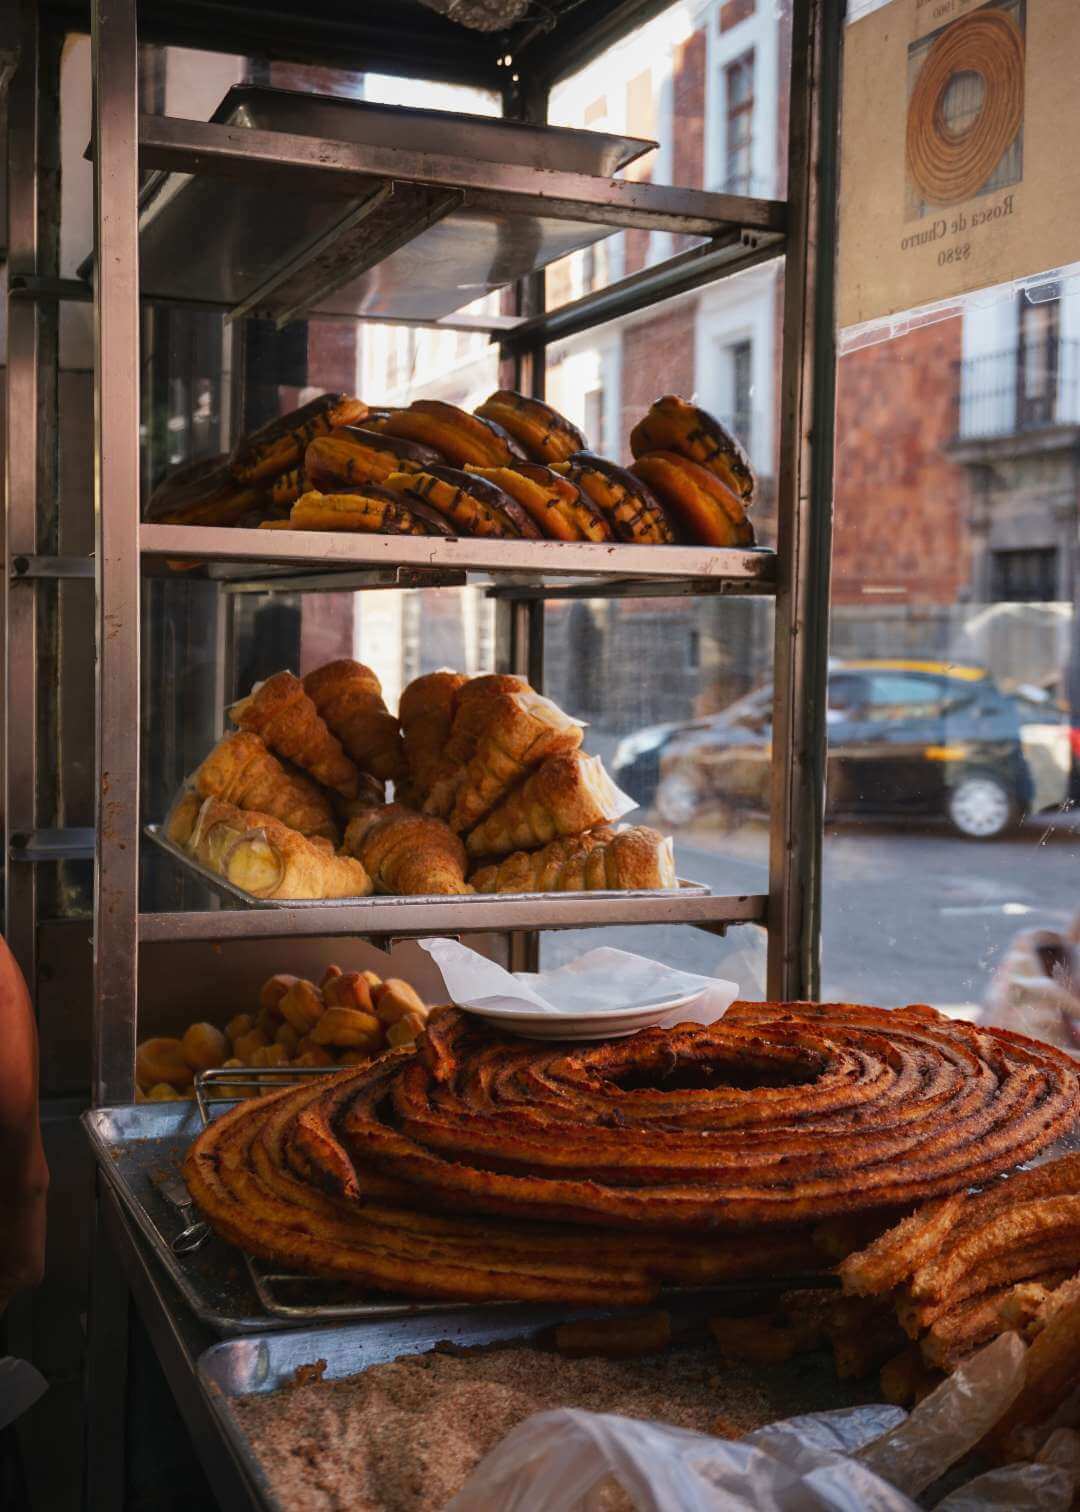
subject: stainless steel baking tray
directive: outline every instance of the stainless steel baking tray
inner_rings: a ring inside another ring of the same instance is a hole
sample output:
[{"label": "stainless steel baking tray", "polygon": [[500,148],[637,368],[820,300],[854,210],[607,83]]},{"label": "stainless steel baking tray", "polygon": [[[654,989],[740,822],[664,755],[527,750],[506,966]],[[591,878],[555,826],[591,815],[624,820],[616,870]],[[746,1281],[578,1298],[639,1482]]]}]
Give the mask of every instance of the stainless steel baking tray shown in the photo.
[{"label": "stainless steel baking tray", "polygon": [[[610,226],[470,206],[466,192],[372,178],[369,189],[350,199],[310,196],[294,186],[284,190],[202,174],[156,174],[139,197],[141,290],[144,296],[187,299],[287,321],[302,312],[433,321],[612,233]],[[215,123],[372,146],[509,164],[528,170],[554,169],[607,178],[657,144],[632,138],[439,111],[419,110],[248,85],[232,87],[210,119]]]},{"label": "stainless steel baking tray", "polygon": [[[224,898],[248,907],[268,909],[291,909],[324,908],[337,904],[343,907],[358,908],[381,906],[390,900],[384,895],[323,900],[263,899],[257,898],[232,884],[194,859],[167,837],[158,823],[144,826],[144,834],[178,863],[197,875]],[[592,901],[607,899],[643,898],[672,899],[673,889],[640,889],[615,891],[561,892],[557,896],[562,900],[586,899]],[[471,900],[458,895],[409,895],[401,901],[419,905],[457,905]],[[496,900],[503,902],[519,899],[536,899],[553,896],[541,893],[475,894],[477,903]],[[680,896],[710,896],[711,889],[705,884],[679,879]]]}]

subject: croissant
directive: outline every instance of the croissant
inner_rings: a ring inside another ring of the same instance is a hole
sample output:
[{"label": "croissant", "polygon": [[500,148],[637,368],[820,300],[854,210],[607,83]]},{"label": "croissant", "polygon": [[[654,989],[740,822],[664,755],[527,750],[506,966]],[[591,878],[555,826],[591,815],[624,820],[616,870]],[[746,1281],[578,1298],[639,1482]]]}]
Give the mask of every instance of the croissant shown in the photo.
[{"label": "croissant", "polygon": [[581,725],[567,716],[551,701],[531,689],[499,694],[492,702],[476,742],[476,748],[457,789],[450,824],[458,834],[471,829],[528,771],[550,756],[566,753],[580,746],[583,734]]},{"label": "croissant", "polygon": [[434,817],[447,818],[452,810],[457,790],[463,780],[465,767],[475,752],[478,738],[498,698],[506,693],[528,690],[528,684],[523,678],[510,674],[488,674],[470,679],[458,690],[454,705],[453,722],[441,756],[430,775],[430,786],[422,806],[423,813]]},{"label": "croissant", "polygon": [[305,836],[322,836],[336,846],[340,836],[329,799],[310,779],[298,772],[289,770],[273,756],[259,736],[244,730],[226,736],[217,744],[194,774],[193,785],[201,798],[216,797],[245,810],[268,814]]},{"label": "croissant", "polygon": [[268,815],[243,811],[214,797],[204,800],[186,848],[200,863],[251,895],[266,899],[320,899],[365,896],[373,892],[371,881],[363,865],[356,858],[335,856],[327,841],[309,840]]},{"label": "croissant", "polygon": [[560,836],[573,836],[618,816],[619,795],[600,758],[577,751],[545,760],[468,834],[467,849],[471,857],[503,855],[518,849],[532,849]]},{"label": "croissant", "polygon": [[476,892],[543,891],[572,891],[662,889],[677,888],[671,839],[645,826],[612,830],[606,826],[574,838],[555,841],[536,853],[517,852],[498,864],[487,866],[475,872],[471,879]]},{"label": "croissant", "polygon": [[384,781],[400,775],[403,769],[400,729],[397,720],[389,712],[383,699],[379,680],[369,668],[352,659],[341,659],[329,663],[310,673],[303,679],[303,687],[329,728],[341,742],[347,754],[361,769]]},{"label": "croissant", "polygon": [[258,735],[276,752],[301,767],[318,781],[347,798],[355,797],[359,788],[359,773],[335,736],[330,732],[300,680],[289,672],[280,672],[259,685],[247,697],[230,706],[229,717],[242,729]]},{"label": "croissant", "polygon": [[465,882],[466,858],[463,843],[442,821],[420,815],[394,803],[381,811],[374,811],[374,820],[361,816],[351,822],[345,836],[345,849],[360,859],[378,891],[393,895],[440,894],[447,895],[472,893],[472,888]]},{"label": "croissant", "polygon": [[416,678],[405,687],[399,699],[399,721],[401,726],[407,791],[414,800],[429,792],[450,734],[458,691],[469,681],[464,675],[444,670]]}]

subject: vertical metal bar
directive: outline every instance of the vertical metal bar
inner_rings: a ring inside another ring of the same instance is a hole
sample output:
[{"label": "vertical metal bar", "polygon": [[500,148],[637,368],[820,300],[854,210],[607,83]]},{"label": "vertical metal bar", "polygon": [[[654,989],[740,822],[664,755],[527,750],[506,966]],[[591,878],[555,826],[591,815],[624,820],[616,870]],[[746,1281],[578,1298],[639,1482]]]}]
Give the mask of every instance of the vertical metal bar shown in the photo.
[{"label": "vertical metal bar", "polygon": [[138,870],[140,575],[138,544],[139,488],[139,311],[136,206],[138,183],[137,144],[137,53],[135,0],[92,0],[95,151],[95,431],[96,563],[98,606],[97,687],[97,852],[94,948],[95,979],[92,1090],[95,1103],[123,1102],[132,1098],[136,1025]]},{"label": "vertical metal bar", "polygon": [[788,189],[789,215],[785,283],[778,516],[778,579],[776,608],[770,870],[768,992],[772,999],[816,997],[820,988],[821,879],[825,772],[825,721],[832,510],[835,376],[834,294],[840,61],[843,31],[843,0],[794,0]]}]

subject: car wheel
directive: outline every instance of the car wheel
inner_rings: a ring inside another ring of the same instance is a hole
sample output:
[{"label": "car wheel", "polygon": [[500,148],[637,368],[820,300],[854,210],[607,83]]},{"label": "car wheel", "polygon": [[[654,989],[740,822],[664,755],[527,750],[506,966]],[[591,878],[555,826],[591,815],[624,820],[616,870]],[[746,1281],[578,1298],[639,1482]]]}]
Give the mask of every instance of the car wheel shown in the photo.
[{"label": "car wheel", "polygon": [[1017,809],[1013,796],[1000,780],[988,774],[974,774],[961,780],[950,793],[947,806],[948,816],[957,830],[968,839],[989,839],[1002,835],[1017,819]]},{"label": "car wheel", "polygon": [[674,826],[682,826],[692,822],[702,804],[702,796],[699,785],[694,778],[683,772],[677,771],[662,778],[657,788],[655,800],[656,810],[663,821]]}]

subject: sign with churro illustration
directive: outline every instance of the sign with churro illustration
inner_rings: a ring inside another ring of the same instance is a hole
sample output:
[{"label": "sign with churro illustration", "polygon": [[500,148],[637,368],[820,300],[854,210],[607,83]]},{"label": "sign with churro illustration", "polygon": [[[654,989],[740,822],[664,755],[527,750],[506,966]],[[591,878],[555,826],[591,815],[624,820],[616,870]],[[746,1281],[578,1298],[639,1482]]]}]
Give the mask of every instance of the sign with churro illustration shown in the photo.
[{"label": "sign with churro illustration", "polygon": [[847,27],[844,71],[838,296],[840,325],[848,327],[1061,266],[1080,256],[1080,31],[1074,0],[891,0]]}]

